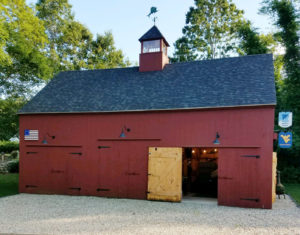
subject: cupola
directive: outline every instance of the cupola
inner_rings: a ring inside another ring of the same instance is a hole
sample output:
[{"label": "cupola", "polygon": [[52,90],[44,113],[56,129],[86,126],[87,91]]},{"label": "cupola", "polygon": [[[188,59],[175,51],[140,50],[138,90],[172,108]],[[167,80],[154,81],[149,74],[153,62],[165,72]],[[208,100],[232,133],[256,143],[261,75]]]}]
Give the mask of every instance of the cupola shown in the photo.
[{"label": "cupola", "polygon": [[156,26],[154,25],[151,29],[142,36],[139,40],[141,43],[141,51],[140,56],[139,71],[141,72],[154,71],[158,71],[163,70],[164,66],[169,63],[169,61],[167,53],[167,47],[169,47],[168,43],[162,34]]}]

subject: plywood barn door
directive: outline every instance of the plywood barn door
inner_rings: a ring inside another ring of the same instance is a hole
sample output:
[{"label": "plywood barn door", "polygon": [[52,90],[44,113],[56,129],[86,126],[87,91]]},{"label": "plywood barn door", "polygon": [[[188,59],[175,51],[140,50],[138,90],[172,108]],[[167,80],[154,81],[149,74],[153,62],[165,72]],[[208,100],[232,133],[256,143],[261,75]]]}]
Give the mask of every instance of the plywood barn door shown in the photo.
[{"label": "plywood barn door", "polygon": [[148,186],[147,199],[150,200],[168,201],[177,202],[181,201],[182,189],[182,148],[174,148],[150,147],[149,150],[148,173]]}]

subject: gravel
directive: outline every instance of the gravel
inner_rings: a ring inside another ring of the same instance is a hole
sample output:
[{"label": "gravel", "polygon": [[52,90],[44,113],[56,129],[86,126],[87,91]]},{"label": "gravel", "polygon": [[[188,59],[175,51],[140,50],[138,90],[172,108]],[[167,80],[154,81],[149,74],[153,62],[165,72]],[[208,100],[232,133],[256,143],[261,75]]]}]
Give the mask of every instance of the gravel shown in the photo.
[{"label": "gravel", "polygon": [[19,234],[187,234],[300,234],[300,210],[289,197],[275,201],[272,210],[251,209],[217,206],[217,201],[212,199],[187,199],[180,203],[154,202],[143,200],[113,199],[95,197],[75,196],[41,195],[20,194],[13,196],[0,198],[0,233]]}]

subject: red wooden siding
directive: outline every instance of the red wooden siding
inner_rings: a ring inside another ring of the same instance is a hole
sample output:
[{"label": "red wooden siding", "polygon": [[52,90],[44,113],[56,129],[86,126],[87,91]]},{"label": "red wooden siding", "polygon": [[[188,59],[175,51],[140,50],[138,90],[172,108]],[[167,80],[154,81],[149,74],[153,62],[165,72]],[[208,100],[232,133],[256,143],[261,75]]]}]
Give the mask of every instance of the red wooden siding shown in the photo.
[{"label": "red wooden siding", "polygon": [[[57,193],[62,194],[103,196],[129,198],[146,199],[147,183],[148,146],[167,147],[211,147],[218,131],[220,135],[219,156],[219,204],[226,205],[251,207],[272,208],[272,157],[273,137],[274,107],[257,107],[255,108],[246,108],[224,109],[189,111],[112,113],[102,114],[70,114],[20,115],[20,192],[33,193]],[[24,129],[39,130],[39,141],[24,141]],[[119,138],[124,125],[131,129],[130,133],[125,131],[126,138]],[[241,155],[260,155],[259,159],[253,158],[241,157]],[[259,198],[259,202],[248,200],[241,200],[241,198]],[[42,145],[43,137],[47,137],[48,145]],[[56,136],[54,140],[50,138],[47,134]],[[107,146],[103,148],[98,146]]]}]

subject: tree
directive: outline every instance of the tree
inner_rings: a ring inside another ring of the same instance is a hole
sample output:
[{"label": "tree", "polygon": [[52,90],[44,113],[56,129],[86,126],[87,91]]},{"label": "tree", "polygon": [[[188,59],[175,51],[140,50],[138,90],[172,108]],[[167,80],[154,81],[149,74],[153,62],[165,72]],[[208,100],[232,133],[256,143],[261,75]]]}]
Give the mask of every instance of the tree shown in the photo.
[{"label": "tree", "polygon": [[182,62],[193,61],[197,59],[197,55],[195,54],[195,50],[189,41],[188,38],[183,36],[184,37],[179,38],[174,44],[175,50],[173,57],[169,59],[172,63],[177,62]]},{"label": "tree", "polygon": [[294,144],[293,145],[294,152],[299,154],[300,150],[300,53],[299,36],[298,34],[300,29],[299,16],[299,12],[297,11],[298,1],[286,0],[264,0],[261,12],[272,16],[275,21],[275,25],[278,27],[279,31],[276,35],[279,37],[285,49],[285,52],[283,58],[285,74],[285,78],[283,84],[282,92],[281,108],[284,110],[289,110],[293,112],[293,130],[294,134],[293,139]]},{"label": "tree", "polygon": [[6,99],[0,99],[0,114],[1,112],[0,119],[0,140],[8,140],[13,137],[16,137],[18,132],[18,118],[17,111],[23,106],[25,102],[25,98],[16,98],[18,99],[13,98],[10,98]]},{"label": "tree", "polygon": [[257,29],[252,26],[250,21],[246,21],[240,25],[238,29],[238,34],[240,38],[240,42],[238,48],[238,53],[241,55],[253,55],[258,54],[273,53],[274,61],[274,69],[276,89],[277,93],[278,107],[280,106],[280,102],[281,98],[280,96],[283,83],[283,56],[276,51],[281,47],[280,41],[277,36],[271,33],[267,34],[258,34]]},{"label": "tree", "polygon": [[[268,46],[272,43],[271,42],[267,40],[263,40],[266,38],[258,34],[257,29],[256,29],[252,27],[250,21],[247,21],[240,25],[238,29],[238,34],[241,39],[240,44],[238,48],[238,53],[242,55],[263,54],[269,52]],[[271,38],[269,39],[272,39],[272,35]]]},{"label": "tree", "polygon": [[93,40],[93,36],[87,28],[79,22],[74,19],[74,15],[72,12],[72,7],[67,0],[39,0],[36,5],[37,11],[37,16],[44,22],[49,40],[49,44],[47,46],[47,52],[52,62],[51,66],[55,69],[54,73],[67,70],[75,70],[101,68],[123,67],[128,65],[128,61],[125,61],[124,56],[121,50],[115,50],[112,33],[105,33],[103,36],[98,34],[96,40]]},{"label": "tree", "polygon": [[107,32],[103,35],[97,34],[97,35],[96,39],[91,42],[88,46],[87,55],[85,55],[87,67],[89,69],[101,69],[119,67],[126,67],[130,65],[129,59],[125,59],[122,51],[115,48],[113,36],[111,32]]},{"label": "tree", "polygon": [[0,34],[0,93],[2,97],[15,96],[25,96],[29,94],[33,86],[41,82],[42,79],[48,79],[51,74],[51,69],[48,65],[49,60],[47,58],[44,52],[44,48],[47,41],[47,37],[44,31],[43,23],[35,16],[33,10],[26,5],[24,0],[2,0],[0,4]]},{"label": "tree", "polygon": [[52,62],[51,67],[55,68],[54,75],[60,71],[79,69],[83,67],[85,63],[80,58],[80,54],[83,54],[82,50],[86,49],[86,45],[92,41],[92,35],[88,29],[80,23],[74,20],[74,14],[72,14],[72,6],[68,2],[68,0],[39,0],[36,5],[37,15],[44,23],[49,41],[47,45],[47,53]]},{"label": "tree", "polygon": [[[1,36],[0,45],[0,64],[2,65],[6,65],[10,63],[11,63],[11,59],[9,55],[7,53],[5,49],[6,45],[7,40],[8,42],[9,37],[9,33],[5,26],[3,16],[0,16],[0,38]],[[3,12],[5,12],[4,14],[6,14],[5,9],[4,11],[4,7],[1,3],[0,7],[0,11]]]},{"label": "tree", "polygon": [[186,16],[186,24],[183,29],[183,37],[176,41],[175,46],[174,60],[181,61],[181,59],[185,60],[187,57],[182,55],[182,53],[188,52],[188,58],[191,59],[211,59],[225,57],[236,52],[237,48],[237,29],[243,20],[243,11],[237,9],[231,0],[195,0],[195,6],[191,7]]}]

